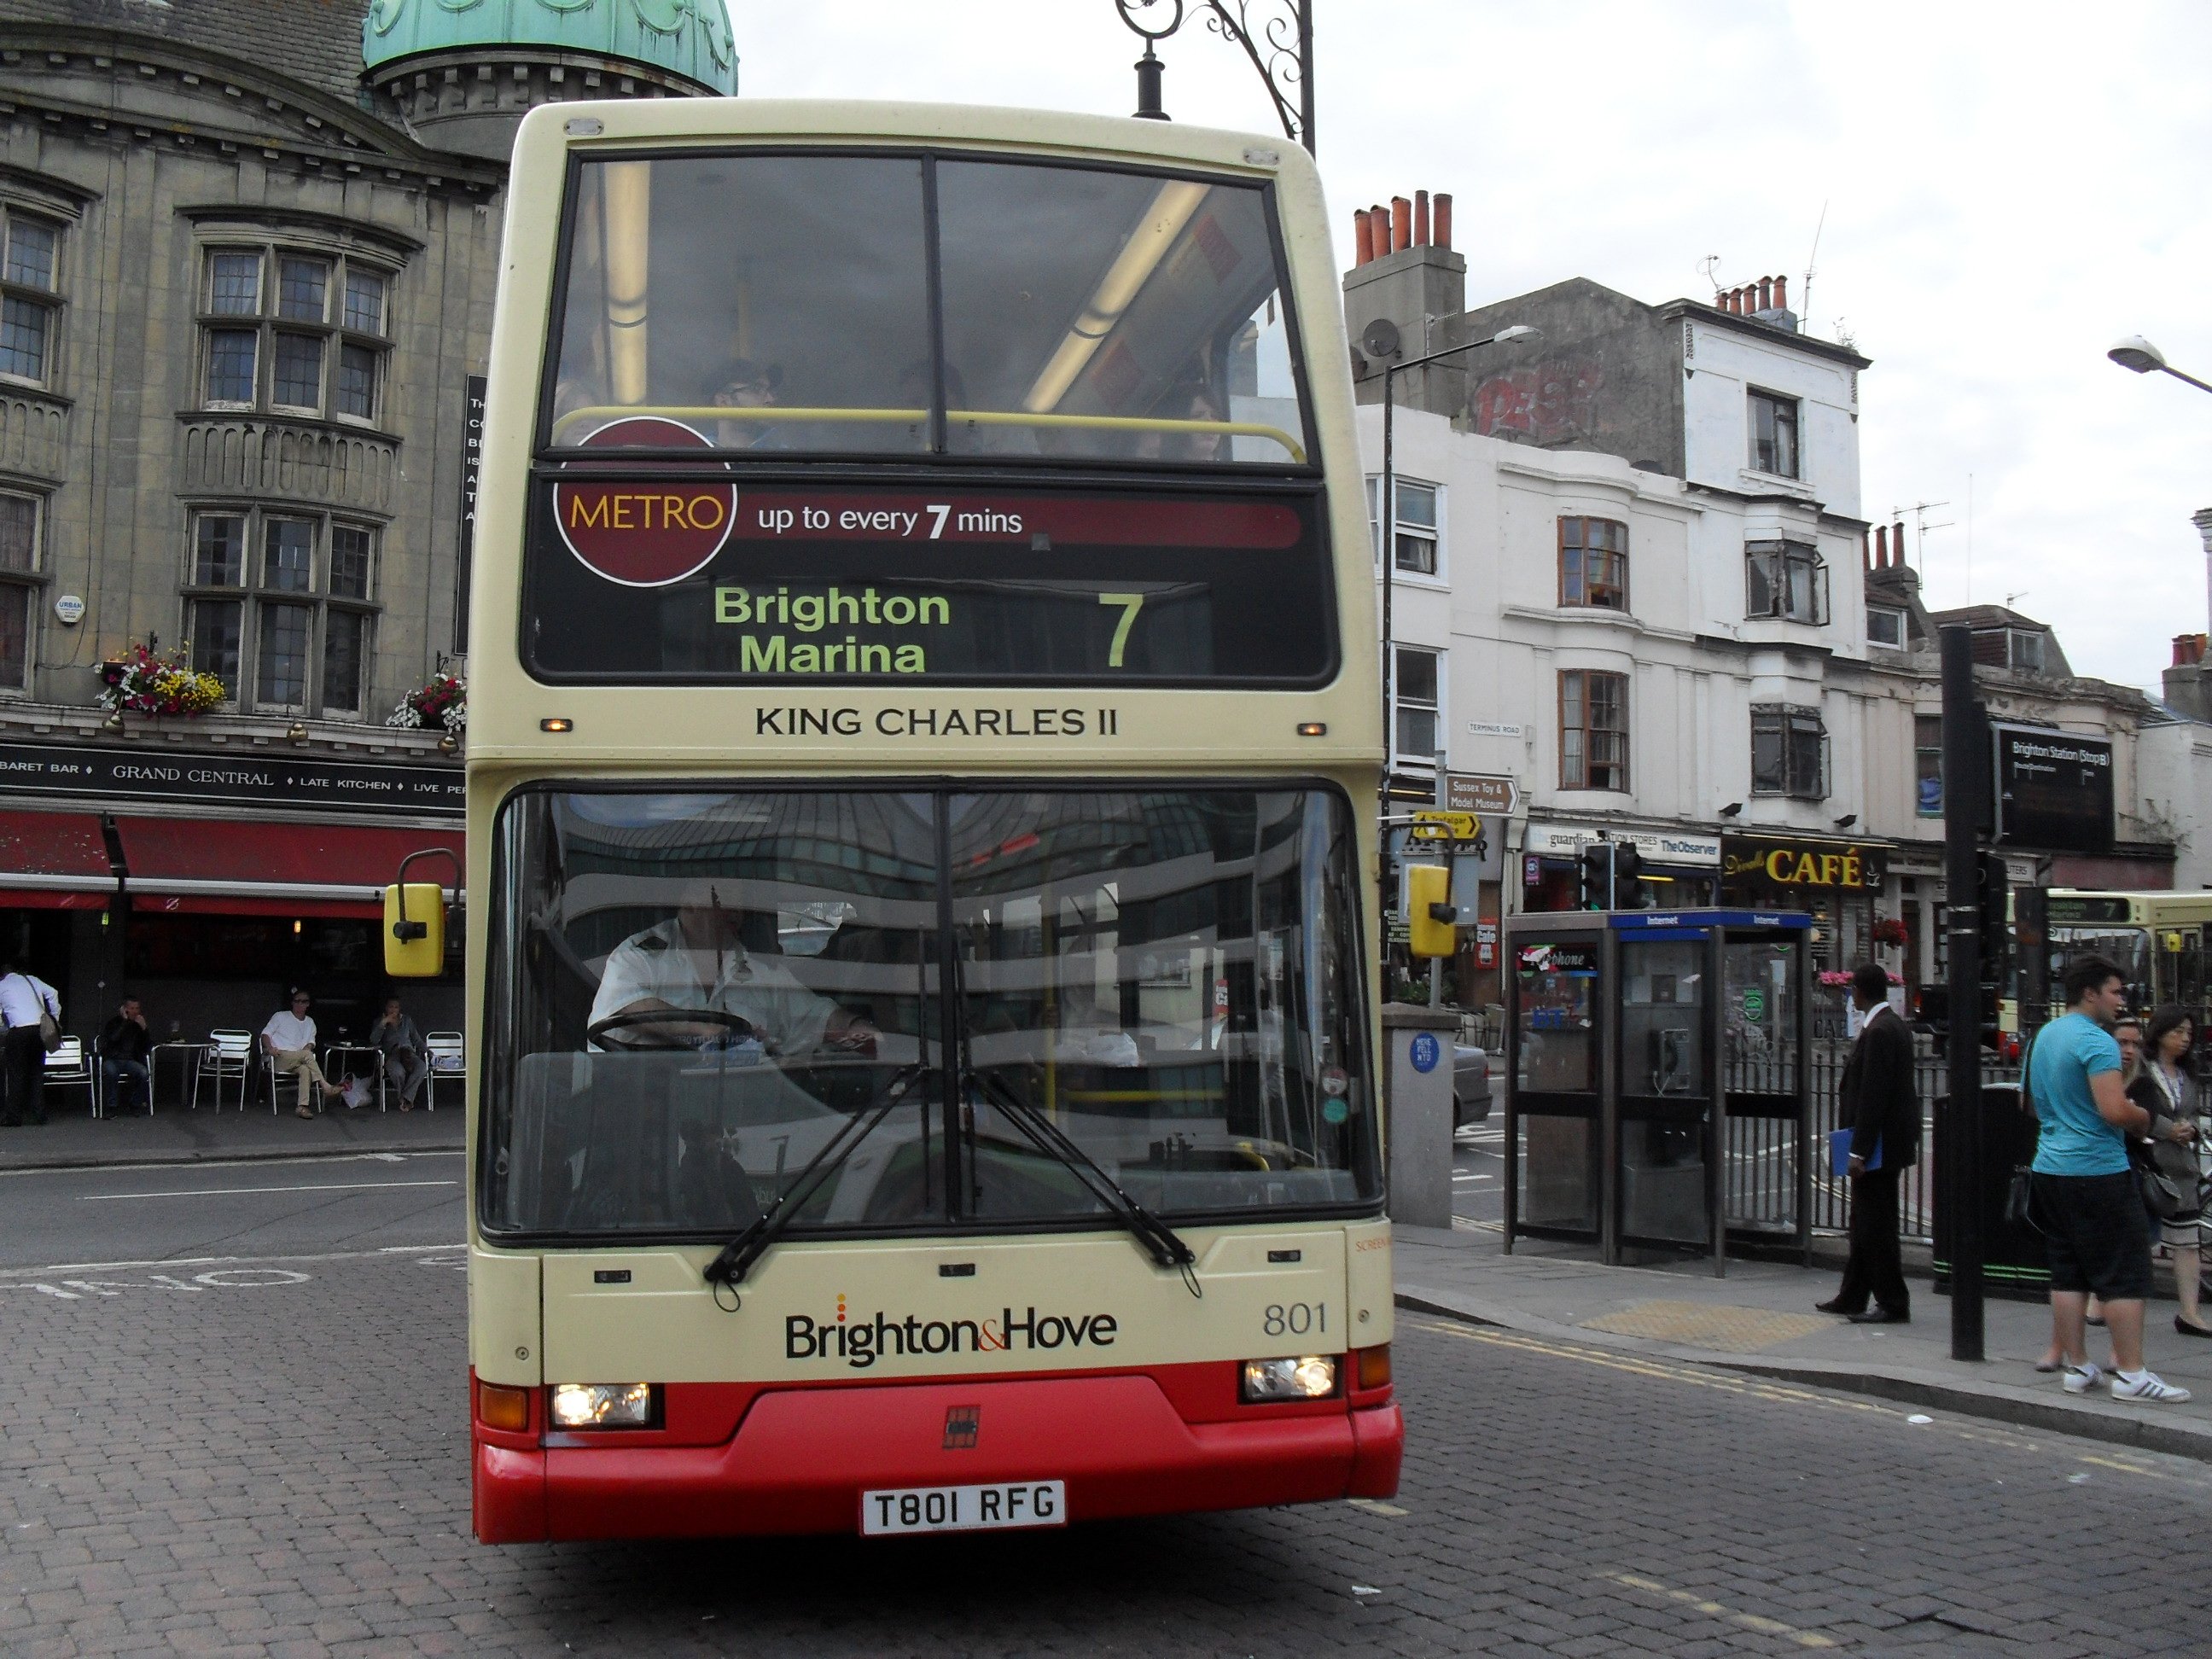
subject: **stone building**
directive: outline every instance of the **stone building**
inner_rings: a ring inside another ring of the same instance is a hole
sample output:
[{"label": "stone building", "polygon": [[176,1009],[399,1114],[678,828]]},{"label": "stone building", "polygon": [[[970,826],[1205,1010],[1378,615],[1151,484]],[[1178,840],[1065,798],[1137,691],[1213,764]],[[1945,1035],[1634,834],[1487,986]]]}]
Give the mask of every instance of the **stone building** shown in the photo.
[{"label": "stone building", "polygon": [[[325,1000],[326,1037],[378,990],[372,894],[405,849],[459,843],[459,732],[394,728],[387,716],[441,671],[465,672],[471,440],[496,283],[507,148],[522,112],[547,100],[733,94],[737,64],[723,0],[493,0],[459,9],[429,0],[0,0],[0,946],[62,987],[70,1027],[89,1031],[125,984],[144,995],[160,1034],[261,1023],[284,981],[305,981]],[[216,707],[153,717],[103,708],[104,666],[138,647],[178,651],[222,683]],[[429,1012],[437,1024],[458,1023],[458,994],[447,988]]]}]

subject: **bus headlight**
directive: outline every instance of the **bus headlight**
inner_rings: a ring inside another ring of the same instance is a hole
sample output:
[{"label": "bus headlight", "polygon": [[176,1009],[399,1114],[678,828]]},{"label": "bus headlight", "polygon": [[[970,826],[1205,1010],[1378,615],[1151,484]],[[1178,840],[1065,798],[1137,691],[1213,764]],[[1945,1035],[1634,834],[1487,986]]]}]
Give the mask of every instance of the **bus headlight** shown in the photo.
[{"label": "bus headlight", "polygon": [[1247,1360],[1242,1367],[1241,1398],[1247,1403],[1320,1399],[1334,1394],[1337,1379],[1337,1362],[1334,1357],[1308,1356],[1304,1357]]},{"label": "bus headlight", "polygon": [[655,1416],[654,1387],[641,1382],[628,1384],[561,1384],[554,1386],[551,1397],[551,1421],[555,1427],[563,1429],[599,1429],[653,1426]]}]

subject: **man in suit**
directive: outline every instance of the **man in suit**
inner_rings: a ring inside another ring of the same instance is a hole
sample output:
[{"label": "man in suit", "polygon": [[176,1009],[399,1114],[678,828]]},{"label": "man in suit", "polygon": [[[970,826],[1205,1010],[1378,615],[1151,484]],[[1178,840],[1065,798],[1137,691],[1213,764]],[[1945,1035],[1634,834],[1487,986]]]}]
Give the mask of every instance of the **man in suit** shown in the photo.
[{"label": "man in suit", "polygon": [[1911,1031],[1888,1002],[1888,977],[1882,968],[1868,963],[1854,969],[1850,991],[1862,1025],[1839,1084],[1840,1122],[1850,1129],[1848,1174],[1850,1182],[1850,1253],[1841,1287],[1833,1299],[1816,1304],[1820,1311],[1848,1316],[1854,1323],[1909,1322],[1909,1292],[1902,1271],[1899,1239],[1899,1184],[1903,1170],[1916,1163],[1922,1121],[1914,1082]]}]

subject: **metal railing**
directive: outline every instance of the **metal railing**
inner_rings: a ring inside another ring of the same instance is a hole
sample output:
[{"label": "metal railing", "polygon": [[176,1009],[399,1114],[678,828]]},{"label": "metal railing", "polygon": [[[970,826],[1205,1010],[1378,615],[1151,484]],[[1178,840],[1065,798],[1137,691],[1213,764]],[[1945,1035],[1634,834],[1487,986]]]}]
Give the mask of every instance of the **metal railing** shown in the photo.
[{"label": "metal railing", "polygon": [[[1730,1226],[1786,1232],[1794,1231],[1796,1194],[1792,1180],[1796,1125],[1784,1118],[1729,1117],[1724,1169],[1728,1222]],[[1837,1090],[1850,1049],[1842,1044],[1815,1043],[1808,1075],[1812,1136],[1805,1154],[1811,1161],[1811,1227],[1815,1233],[1842,1232],[1849,1227],[1849,1182],[1831,1174],[1826,1137],[1843,1125]],[[1948,1091],[1948,1061],[1920,1054],[1915,1058],[1915,1081],[1925,1125],[1917,1162],[1907,1170],[1899,1185],[1900,1237],[1910,1242],[1932,1241],[1935,1183],[1934,1110]],[[1793,1080],[1778,1061],[1735,1060],[1728,1067],[1727,1085],[1731,1091],[1786,1091]],[[2019,1066],[1984,1055],[1981,1073],[1984,1085],[2018,1082]]]}]

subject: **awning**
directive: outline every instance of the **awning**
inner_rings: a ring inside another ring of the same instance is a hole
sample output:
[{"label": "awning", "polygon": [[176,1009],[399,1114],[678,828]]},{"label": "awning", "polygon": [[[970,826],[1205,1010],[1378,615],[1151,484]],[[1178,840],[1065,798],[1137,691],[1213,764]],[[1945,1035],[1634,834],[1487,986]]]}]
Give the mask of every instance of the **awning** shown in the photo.
[{"label": "awning", "polygon": [[[233,820],[118,818],[135,911],[374,919],[381,916],[381,890],[395,878],[402,858],[418,850],[438,847],[462,855],[461,832],[388,827],[241,822]],[[453,866],[442,859],[416,866],[410,878],[448,884],[453,880]]]},{"label": "awning", "polygon": [[116,892],[116,884],[99,818],[92,814],[0,811],[0,908],[106,908]]}]

